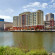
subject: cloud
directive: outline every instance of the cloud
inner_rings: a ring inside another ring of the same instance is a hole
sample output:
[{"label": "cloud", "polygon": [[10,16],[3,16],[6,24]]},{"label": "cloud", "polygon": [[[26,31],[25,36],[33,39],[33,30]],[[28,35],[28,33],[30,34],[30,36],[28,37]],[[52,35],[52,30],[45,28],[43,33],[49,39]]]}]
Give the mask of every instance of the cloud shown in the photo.
[{"label": "cloud", "polygon": [[22,7],[24,8],[28,8],[33,7],[37,7],[42,8],[40,7],[45,8],[49,5],[46,3],[34,2],[35,3],[31,3],[25,6]]},{"label": "cloud", "polygon": [[55,3],[53,3],[52,7],[55,7]]},{"label": "cloud", "polygon": [[43,3],[42,6],[42,8],[45,8],[49,5],[47,3]]},{"label": "cloud", "polygon": [[2,10],[0,8],[0,18],[2,18],[6,21],[8,22],[12,22],[13,21],[13,17],[12,17],[14,13],[14,10],[10,8]]},{"label": "cloud", "polygon": [[35,10],[37,9],[32,9],[33,12],[37,11]]},{"label": "cloud", "polygon": [[40,2],[33,2],[35,3],[31,3],[25,6],[22,7],[24,8],[33,7],[37,6],[38,8],[40,6]]},{"label": "cloud", "polygon": [[[32,2],[34,3],[30,3],[24,6],[23,7],[24,11],[35,11],[39,9],[43,10],[47,10],[45,9],[50,10],[55,10],[55,3],[46,3],[36,2]],[[54,0],[51,1],[54,2]],[[31,8],[31,9],[30,10],[30,8]]]},{"label": "cloud", "polygon": [[12,17],[11,16],[1,15],[0,14],[0,18],[1,18],[8,22],[12,22]]},{"label": "cloud", "polygon": [[55,10],[55,3],[50,4],[48,5],[48,9],[53,10]]},{"label": "cloud", "polygon": [[23,6],[23,11],[29,11],[34,12],[39,9],[43,10],[44,9],[48,8],[48,3],[44,3],[36,2],[32,2],[34,3],[30,3],[27,5]]},{"label": "cloud", "polygon": [[9,8],[3,11],[10,13],[8,14],[10,14],[14,12],[14,10],[10,8]]},{"label": "cloud", "polygon": [[55,1],[53,0],[50,2],[53,3]]},{"label": "cloud", "polygon": [[40,5],[41,7],[40,2],[33,2],[35,3],[30,3],[30,6],[35,7],[35,6],[40,7]]},{"label": "cloud", "polygon": [[29,11],[26,9],[24,9],[24,11]]},{"label": "cloud", "polygon": [[14,11],[14,10],[10,8],[2,10],[0,8],[0,14],[4,15],[7,14],[5,15],[10,15],[15,12]]}]

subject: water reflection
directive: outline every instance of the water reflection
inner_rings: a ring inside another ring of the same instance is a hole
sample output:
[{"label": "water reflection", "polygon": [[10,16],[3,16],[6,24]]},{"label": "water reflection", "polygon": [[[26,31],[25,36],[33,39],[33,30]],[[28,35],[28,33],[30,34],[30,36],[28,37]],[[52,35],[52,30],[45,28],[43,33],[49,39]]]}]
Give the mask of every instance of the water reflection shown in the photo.
[{"label": "water reflection", "polygon": [[50,33],[47,32],[43,34],[43,38],[45,38],[43,40],[44,44],[44,48],[48,50],[48,51],[52,51],[53,45],[53,39],[54,35],[53,37],[54,34],[50,32]]},{"label": "water reflection", "polygon": [[12,46],[13,44],[13,34],[9,32],[0,32],[0,46]]},{"label": "water reflection", "polygon": [[16,33],[17,32],[13,33],[14,40],[15,46],[22,48],[29,49],[35,49],[40,48],[44,48],[48,51],[55,51],[54,48],[55,50],[55,34],[54,36],[55,33],[53,32],[30,32],[32,33],[28,32],[18,32]]}]

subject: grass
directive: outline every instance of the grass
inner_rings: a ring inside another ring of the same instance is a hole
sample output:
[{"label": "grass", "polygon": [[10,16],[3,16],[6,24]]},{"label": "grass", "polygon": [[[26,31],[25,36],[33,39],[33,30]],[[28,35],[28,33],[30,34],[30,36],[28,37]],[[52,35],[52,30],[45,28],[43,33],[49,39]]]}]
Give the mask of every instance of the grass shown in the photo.
[{"label": "grass", "polygon": [[28,51],[19,49],[21,48],[11,47],[0,47],[0,55],[47,55],[49,54],[45,51],[47,50],[42,49],[40,50],[41,49],[36,50],[32,50]]}]

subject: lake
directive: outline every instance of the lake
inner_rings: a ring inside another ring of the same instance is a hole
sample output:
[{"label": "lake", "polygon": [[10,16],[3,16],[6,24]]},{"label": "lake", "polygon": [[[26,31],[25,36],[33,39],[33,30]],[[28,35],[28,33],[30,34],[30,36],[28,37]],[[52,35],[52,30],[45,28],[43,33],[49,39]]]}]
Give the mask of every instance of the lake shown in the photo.
[{"label": "lake", "polygon": [[55,32],[0,32],[0,46],[11,46],[18,47],[22,49],[39,49],[43,48],[50,52],[55,52]]}]

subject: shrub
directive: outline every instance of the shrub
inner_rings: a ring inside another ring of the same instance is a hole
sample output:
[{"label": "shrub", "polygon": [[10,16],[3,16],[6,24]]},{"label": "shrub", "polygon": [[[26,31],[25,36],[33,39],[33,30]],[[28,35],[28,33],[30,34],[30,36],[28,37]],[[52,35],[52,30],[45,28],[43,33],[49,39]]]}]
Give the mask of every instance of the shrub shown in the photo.
[{"label": "shrub", "polygon": [[13,47],[0,47],[0,55],[25,55],[25,53],[21,51],[21,49]]},{"label": "shrub", "polygon": [[3,53],[5,50],[5,48],[4,47],[0,47],[0,55],[3,55]]},{"label": "shrub", "polygon": [[25,55],[48,55],[48,54],[45,50],[41,49],[43,50],[32,50]]},{"label": "shrub", "polygon": [[48,55],[48,54],[45,50],[41,49],[42,50],[37,49],[39,50],[34,50],[28,51],[24,49],[25,50],[18,49],[20,48],[12,47],[0,47],[0,55]]}]

